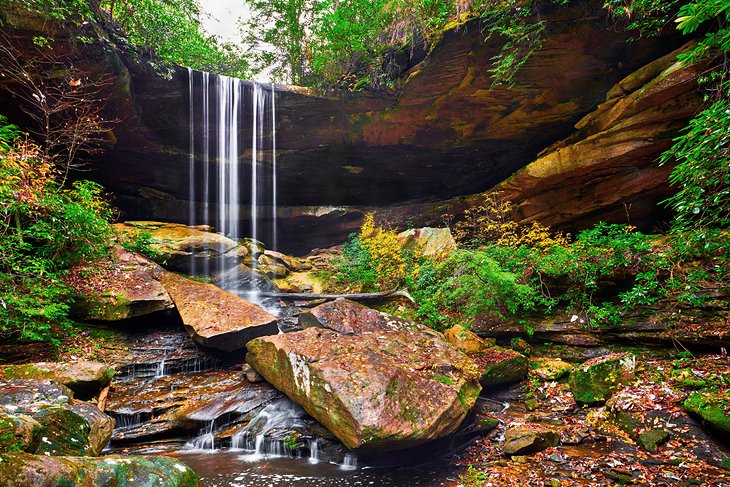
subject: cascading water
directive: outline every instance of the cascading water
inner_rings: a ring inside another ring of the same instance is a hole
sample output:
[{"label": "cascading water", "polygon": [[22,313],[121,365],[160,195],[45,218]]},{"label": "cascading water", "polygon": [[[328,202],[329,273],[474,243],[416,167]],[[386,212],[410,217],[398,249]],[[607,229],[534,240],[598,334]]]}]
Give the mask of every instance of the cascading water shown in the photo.
[{"label": "cascading water", "polygon": [[[277,233],[276,102],[276,92],[273,83],[269,89],[258,83],[250,84],[239,79],[189,70],[189,88],[190,144],[189,173],[190,225],[211,225],[218,231],[233,239],[252,238],[252,253],[255,257],[260,251],[258,241],[262,241],[271,249],[277,249]],[[192,274],[208,276],[214,269],[219,275],[225,271],[222,258],[217,269],[203,268],[197,270],[191,257]],[[248,148],[244,134],[247,127],[243,115],[246,107],[250,107],[251,119],[251,138]],[[250,300],[258,301],[256,289],[237,289],[234,283],[227,290],[240,293],[247,292]],[[250,171],[248,175],[240,171],[246,150],[250,150]],[[241,229],[240,224],[245,214],[247,200],[250,229]]]}]

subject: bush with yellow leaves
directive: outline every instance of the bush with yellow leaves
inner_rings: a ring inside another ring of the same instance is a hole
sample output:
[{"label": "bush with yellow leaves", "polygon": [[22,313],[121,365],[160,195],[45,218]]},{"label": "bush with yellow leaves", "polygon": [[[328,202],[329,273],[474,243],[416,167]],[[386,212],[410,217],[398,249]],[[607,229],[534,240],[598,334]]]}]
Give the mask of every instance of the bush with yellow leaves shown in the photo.
[{"label": "bush with yellow leaves", "polygon": [[464,219],[456,224],[453,229],[454,236],[459,243],[474,245],[493,243],[499,245],[517,247],[521,246],[544,247],[568,244],[568,236],[558,232],[553,232],[547,227],[536,221],[527,226],[522,226],[514,221],[515,209],[511,202],[503,198],[499,192],[492,192],[487,194],[483,205],[470,208],[464,212]]}]

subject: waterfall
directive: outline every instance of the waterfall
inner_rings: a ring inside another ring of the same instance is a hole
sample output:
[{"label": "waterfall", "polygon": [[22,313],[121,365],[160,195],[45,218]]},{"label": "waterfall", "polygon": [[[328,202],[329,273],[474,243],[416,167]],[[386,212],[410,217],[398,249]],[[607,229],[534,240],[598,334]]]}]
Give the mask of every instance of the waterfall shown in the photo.
[{"label": "waterfall", "polygon": [[[262,241],[270,250],[278,247],[277,217],[276,116],[276,90],[273,84],[268,87],[262,84],[246,82],[235,78],[188,70],[190,132],[189,137],[189,225],[212,225],[215,230],[233,239],[249,237],[253,240],[252,254],[260,253],[257,242]],[[212,269],[206,264],[196,269],[191,257],[192,274],[209,276],[212,270],[220,274],[224,271],[222,258],[218,268]],[[250,149],[250,171],[247,175],[241,168],[247,163],[243,156]],[[248,212],[250,224],[248,228],[241,227],[240,222],[244,219]],[[243,116],[246,110],[251,112],[250,127]],[[227,289],[234,292],[258,293],[255,289],[242,290]],[[251,136],[248,145],[244,135],[250,129]]]}]

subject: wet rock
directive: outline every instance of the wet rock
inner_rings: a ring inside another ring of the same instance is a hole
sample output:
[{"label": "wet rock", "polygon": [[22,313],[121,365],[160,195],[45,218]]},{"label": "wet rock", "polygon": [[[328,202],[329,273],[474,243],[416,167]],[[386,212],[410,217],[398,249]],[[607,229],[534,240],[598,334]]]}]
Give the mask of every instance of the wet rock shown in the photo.
[{"label": "wet rock", "polygon": [[270,335],[278,333],[277,318],[255,305],[235,295],[210,284],[200,283],[169,272],[160,273],[159,278],[171,296],[189,334],[198,345],[229,353],[244,349],[247,342],[256,337]]},{"label": "wet rock", "polygon": [[286,277],[290,271],[286,265],[266,254],[261,254],[258,259],[258,263],[254,270],[260,273],[271,279],[276,279]]},{"label": "wet rock", "polygon": [[91,458],[16,454],[5,456],[0,464],[0,476],[7,485],[18,487],[56,487],[64,485],[73,485],[93,487],[116,485],[128,487],[154,487],[162,485],[181,487],[199,487],[199,479],[191,469],[181,462],[171,458],[147,456],[107,456],[100,458]]},{"label": "wet rock", "polygon": [[233,267],[238,264],[239,260],[238,256],[230,252],[238,247],[236,242],[218,233],[213,233],[209,227],[193,227],[181,224],[146,221],[130,221],[113,225],[115,229],[122,234],[124,241],[133,242],[142,234],[147,234],[149,239],[148,246],[151,251],[155,261],[172,271],[194,274],[200,273],[205,267],[214,269],[222,264],[225,267]]},{"label": "wet rock", "polygon": [[505,439],[503,447],[504,453],[508,455],[522,455],[537,452],[557,445],[560,438],[559,432],[539,425],[524,425],[509,428],[505,433]]},{"label": "wet rock", "polygon": [[638,440],[644,449],[652,453],[656,453],[658,450],[658,446],[668,441],[671,435],[668,431],[661,429],[653,429],[642,432],[638,437]]},{"label": "wet rock", "polygon": [[457,244],[451,233],[449,228],[439,228],[423,227],[425,228],[410,229],[398,234],[398,241],[401,248],[417,252],[426,257],[434,259],[446,259],[457,250]]},{"label": "wet rock", "polygon": [[486,340],[480,337],[471,331],[459,325],[455,325],[444,332],[444,338],[457,348],[465,353],[470,354],[484,351],[495,344],[495,340]]},{"label": "wet rock", "polygon": [[256,290],[264,292],[273,292],[277,289],[273,282],[260,272],[256,272],[249,265],[242,264],[232,269],[226,271],[215,277],[213,284],[226,289],[235,289]]},{"label": "wet rock", "polygon": [[726,434],[730,434],[730,414],[727,408],[727,395],[720,392],[697,392],[692,394],[684,401],[683,406],[686,411],[698,417],[712,429],[718,432]]},{"label": "wet rock", "polygon": [[470,356],[478,366],[481,372],[480,382],[483,388],[487,389],[519,381],[523,379],[527,376],[529,369],[528,361],[525,356],[514,351],[501,347],[495,346],[487,349],[481,352],[472,354]]},{"label": "wet rock", "polygon": [[634,377],[636,362],[636,357],[628,352],[618,354],[611,354],[589,360],[572,371],[569,382],[572,394],[576,402],[580,404],[590,405],[603,403],[608,399],[622,386],[631,381]]},{"label": "wet rock", "polygon": [[40,441],[40,436],[41,426],[36,420],[25,414],[12,414],[0,412],[0,453],[11,451],[23,451],[28,452],[35,451]]},{"label": "wet rock", "polygon": [[341,298],[317,306],[306,313],[299,314],[299,323],[303,328],[316,327],[326,328],[344,334],[354,334],[366,332],[406,330],[430,333],[435,333],[427,327],[406,319],[375,310],[353,301]]},{"label": "wet rock", "polygon": [[305,260],[278,252],[269,250],[267,250],[263,253],[274,262],[285,266],[290,272],[304,272],[312,269],[312,265]]},{"label": "wet rock", "polygon": [[105,268],[99,278],[89,283],[82,283],[76,290],[77,294],[72,310],[73,314],[82,320],[117,321],[145,315],[173,308],[173,303],[165,288],[155,279],[155,272],[158,266],[142,256],[129,252],[119,246],[115,249],[116,261]]},{"label": "wet rock", "polygon": [[178,421],[178,411],[194,410],[194,404],[202,404],[220,394],[234,395],[242,383],[240,372],[230,371],[212,371],[203,373],[136,379],[113,383],[107,401],[106,412],[116,418],[117,426],[111,439],[115,442],[127,442],[173,436],[183,430],[197,430],[201,425],[195,422]]},{"label": "wet rock", "polygon": [[249,342],[247,360],[258,372],[337,436],[348,448],[379,449],[383,450],[405,448],[447,435],[455,430],[474,404],[479,393],[478,372],[469,359],[436,334],[406,331],[382,331],[352,335],[316,328],[310,328],[299,332],[256,339]]},{"label": "wet rock", "polygon": [[29,416],[41,426],[38,435],[42,438],[33,453],[42,453],[52,455],[98,455],[110,439],[115,421],[91,404],[74,400],[71,391],[65,387],[53,381],[42,379],[0,382],[0,411],[16,416],[21,414]]},{"label": "wet rock", "polygon": [[72,390],[76,397],[87,398],[91,397],[109,384],[114,374],[114,369],[102,363],[86,361],[79,361],[70,363],[59,363],[47,362],[28,364],[4,366],[0,367],[0,378],[8,380],[19,379],[52,379],[66,386]]},{"label": "wet rock", "polygon": [[560,379],[569,374],[573,369],[573,365],[560,359],[554,358],[536,358],[530,360],[530,364],[531,372],[541,378],[541,379],[551,381]]}]

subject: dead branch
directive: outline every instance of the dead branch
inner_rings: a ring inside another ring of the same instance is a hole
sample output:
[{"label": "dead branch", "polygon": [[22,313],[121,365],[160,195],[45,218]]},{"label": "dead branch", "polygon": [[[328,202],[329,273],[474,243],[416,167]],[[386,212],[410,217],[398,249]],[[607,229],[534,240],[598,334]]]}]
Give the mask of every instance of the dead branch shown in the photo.
[{"label": "dead branch", "polygon": [[397,298],[404,298],[413,303],[415,302],[411,295],[405,290],[399,290],[395,291],[390,291],[371,293],[337,294],[323,294],[301,293],[261,293],[260,296],[268,298],[274,298],[296,300],[334,300],[339,298],[343,298],[355,301],[379,301]]}]

